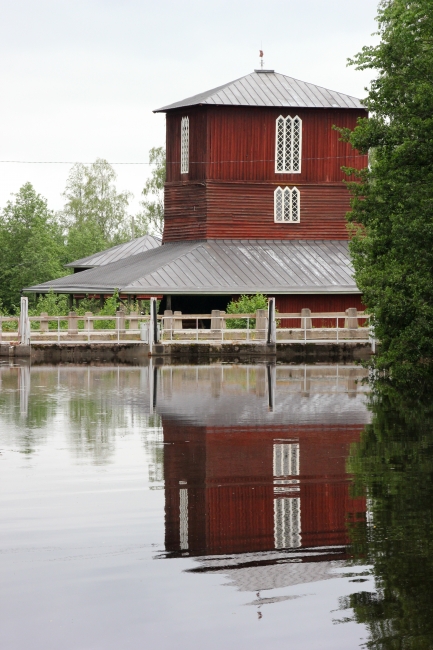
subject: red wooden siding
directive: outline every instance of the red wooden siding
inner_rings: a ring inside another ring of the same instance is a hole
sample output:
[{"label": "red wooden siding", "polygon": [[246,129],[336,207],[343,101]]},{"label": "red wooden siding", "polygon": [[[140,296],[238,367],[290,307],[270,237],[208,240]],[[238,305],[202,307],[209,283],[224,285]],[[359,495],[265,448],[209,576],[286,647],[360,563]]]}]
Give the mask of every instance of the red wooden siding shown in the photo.
[{"label": "red wooden siding", "polygon": [[[332,129],[333,125],[354,128],[358,117],[365,116],[367,112],[350,109],[290,109],[270,108],[212,107],[208,111],[208,166],[207,178],[225,180],[281,181],[289,184],[301,182],[340,182],[345,178],[340,166],[347,165],[363,167],[367,166],[367,157],[358,155],[348,144],[340,142],[340,135]],[[279,115],[299,116],[302,120],[302,164],[301,173],[291,174],[275,174],[275,144],[276,120]]]},{"label": "red wooden siding", "polygon": [[[166,178],[168,182],[175,181],[192,181],[204,179],[206,176],[206,168],[205,164],[207,155],[207,112],[199,107],[191,107],[183,109],[172,114],[168,114],[166,120],[166,149],[167,171]],[[189,116],[189,174],[180,174],[181,124],[181,118]]]},{"label": "red wooden siding", "polygon": [[165,204],[164,208],[165,216],[164,233],[163,242],[185,240],[206,239],[207,235],[206,210],[206,187],[201,183],[180,183],[170,186],[167,184],[165,190]]},{"label": "red wooden siding", "polygon": [[[365,116],[367,112],[353,109],[296,109],[224,107],[207,107],[203,106],[175,110],[167,114],[167,181],[165,191],[165,220],[164,241],[211,238],[320,239],[347,239],[345,215],[349,208],[349,194],[343,182],[342,166],[366,167],[368,157],[358,155],[350,146],[339,141],[339,134],[331,128],[335,124],[342,127],[354,128],[358,117]],[[297,114],[302,120],[302,169],[300,174],[275,174],[275,138],[276,120],[280,113],[284,116]],[[297,186],[301,192],[301,219],[299,224],[274,224],[274,189],[279,186]],[[189,174],[180,174],[180,143],[181,119],[184,115],[189,117],[190,141]]]},{"label": "red wooden siding", "polygon": [[296,184],[300,191],[300,223],[286,223],[282,224],[274,222],[274,191],[280,182],[259,183],[243,182],[221,182],[209,181],[203,184],[193,183],[174,183],[165,185],[165,220],[164,241],[176,241],[188,239],[321,239],[348,240],[345,216],[350,207],[350,197],[344,184]]},{"label": "red wooden siding", "polygon": [[[365,307],[363,303],[361,294],[305,294],[299,295],[294,294],[290,295],[275,295],[276,309],[281,313],[300,313],[303,308],[309,308],[312,313],[335,312],[343,312],[350,308],[355,308],[359,311],[364,311]],[[301,323],[300,319],[281,319],[281,327],[291,328],[289,327],[297,328],[301,327]],[[313,327],[333,327],[337,324],[335,320],[321,319],[323,320],[313,320]],[[339,326],[344,327],[344,319],[339,319]]]},{"label": "red wooden siding", "polygon": [[347,521],[361,518],[365,512],[365,499],[351,499],[345,465],[351,443],[358,440],[362,425],[233,427],[229,428],[202,427],[178,423],[163,418],[164,441],[172,443],[164,447],[164,463],[166,518],[166,550],[176,552],[180,551],[180,508],[179,489],[188,489],[188,551],[195,555],[252,552],[274,549],[274,525],[273,446],[274,440],[299,440],[300,450],[301,538],[303,547],[348,544]]}]

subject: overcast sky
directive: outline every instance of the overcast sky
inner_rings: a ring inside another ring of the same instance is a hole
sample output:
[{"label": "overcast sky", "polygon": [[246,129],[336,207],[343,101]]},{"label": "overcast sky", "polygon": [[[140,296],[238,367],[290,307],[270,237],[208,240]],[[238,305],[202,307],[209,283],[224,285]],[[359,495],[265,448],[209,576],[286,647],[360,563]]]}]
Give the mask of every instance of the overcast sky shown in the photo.
[{"label": "overcast sky", "polygon": [[[259,66],[258,51],[263,48],[265,66],[278,72],[362,98],[370,79],[370,72],[358,72],[346,65],[347,58],[375,40],[377,0],[301,0],[219,0],[212,2],[201,0],[0,0],[0,79],[2,99],[0,103],[0,161],[73,161],[91,162],[100,156],[114,163],[147,161],[149,148],[165,144],[165,117],[151,113],[154,109],[243,76]],[[26,181],[32,182],[54,210],[62,207],[62,192],[71,165],[13,164],[0,163],[0,207]],[[130,210],[135,211],[149,166],[116,165],[119,189],[129,189],[135,196]]]}]

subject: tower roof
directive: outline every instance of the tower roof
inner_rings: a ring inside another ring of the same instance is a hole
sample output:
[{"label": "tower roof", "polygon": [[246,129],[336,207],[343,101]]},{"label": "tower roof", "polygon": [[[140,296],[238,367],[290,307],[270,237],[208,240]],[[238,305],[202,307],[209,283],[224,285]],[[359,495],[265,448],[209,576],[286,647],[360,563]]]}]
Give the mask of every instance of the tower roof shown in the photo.
[{"label": "tower roof", "polygon": [[218,87],[171,104],[155,110],[154,112],[166,112],[174,109],[198,105],[270,107],[331,108],[362,109],[364,108],[360,100],[354,97],[277,73],[273,70],[255,70],[254,72]]}]

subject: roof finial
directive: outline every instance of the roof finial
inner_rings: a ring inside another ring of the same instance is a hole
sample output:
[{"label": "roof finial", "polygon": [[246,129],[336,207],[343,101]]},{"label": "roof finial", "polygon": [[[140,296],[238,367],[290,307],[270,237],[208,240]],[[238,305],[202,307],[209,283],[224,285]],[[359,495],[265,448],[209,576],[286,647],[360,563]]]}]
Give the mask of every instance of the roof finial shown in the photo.
[{"label": "roof finial", "polygon": [[259,51],[259,55],[261,60],[260,62],[261,68],[262,70],[264,65],[263,57],[264,53],[263,55],[263,50],[260,49]]}]

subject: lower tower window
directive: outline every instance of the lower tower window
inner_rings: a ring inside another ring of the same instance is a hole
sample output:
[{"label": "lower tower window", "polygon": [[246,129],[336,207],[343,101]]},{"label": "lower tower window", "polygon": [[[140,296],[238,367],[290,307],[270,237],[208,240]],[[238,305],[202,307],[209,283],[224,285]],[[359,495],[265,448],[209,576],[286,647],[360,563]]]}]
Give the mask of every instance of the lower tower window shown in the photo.
[{"label": "lower tower window", "polygon": [[277,223],[298,223],[300,220],[300,193],[298,189],[286,187],[284,188],[278,187],[274,193],[274,221]]}]

